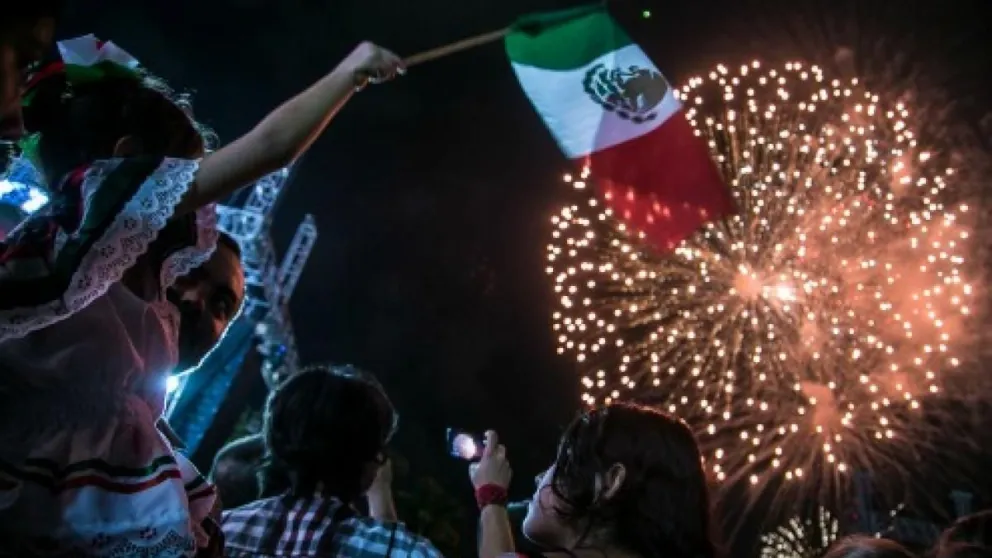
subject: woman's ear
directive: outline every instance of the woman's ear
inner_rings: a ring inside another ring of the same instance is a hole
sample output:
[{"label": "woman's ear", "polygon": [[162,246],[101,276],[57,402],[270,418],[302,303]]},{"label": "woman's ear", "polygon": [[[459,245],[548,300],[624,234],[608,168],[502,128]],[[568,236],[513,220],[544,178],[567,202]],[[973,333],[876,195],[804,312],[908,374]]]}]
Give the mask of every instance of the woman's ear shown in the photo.
[{"label": "woman's ear", "polygon": [[114,157],[122,158],[133,157],[141,154],[143,149],[141,141],[133,135],[129,135],[120,139],[115,145],[113,153]]},{"label": "woman's ear", "polygon": [[614,497],[619,491],[622,486],[626,476],[626,468],[620,463],[614,463],[605,473],[597,477],[597,500],[608,500]]}]

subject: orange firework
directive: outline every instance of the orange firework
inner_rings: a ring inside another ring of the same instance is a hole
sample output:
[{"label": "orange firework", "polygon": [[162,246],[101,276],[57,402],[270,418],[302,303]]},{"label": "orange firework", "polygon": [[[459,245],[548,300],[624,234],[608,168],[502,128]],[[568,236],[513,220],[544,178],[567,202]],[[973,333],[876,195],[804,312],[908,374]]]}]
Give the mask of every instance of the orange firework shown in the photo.
[{"label": "orange firework", "polygon": [[918,440],[920,398],[942,392],[942,373],[956,366],[973,293],[965,271],[969,234],[969,207],[955,199],[955,176],[947,153],[924,147],[912,129],[908,104],[869,92],[857,79],[833,80],[818,67],[792,63],[770,69],[754,62],[735,69],[719,66],[705,76],[691,78],[680,92],[689,121],[709,145],[739,205],[738,215],[705,228],[670,254],[654,254],[628,232],[588,190],[596,169],[566,179],[577,191],[579,200],[556,215],[547,266],[561,304],[553,316],[560,352],[577,360],[582,372],[583,401],[589,404],[617,399],[651,400],[687,420],[696,430],[715,479],[758,486],[773,478],[785,481],[898,465],[897,449]]}]

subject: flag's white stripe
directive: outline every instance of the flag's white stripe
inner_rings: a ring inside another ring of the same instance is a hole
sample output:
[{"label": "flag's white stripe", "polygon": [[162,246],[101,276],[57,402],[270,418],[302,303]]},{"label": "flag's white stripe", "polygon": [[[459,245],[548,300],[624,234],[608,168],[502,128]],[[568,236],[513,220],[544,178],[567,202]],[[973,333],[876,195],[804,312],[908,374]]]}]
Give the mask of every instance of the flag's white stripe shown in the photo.
[{"label": "flag's white stripe", "polygon": [[570,158],[578,158],[625,142],[649,133],[656,129],[680,109],[680,104],[671,88],[657,108],[654,120],[638,124],[605,110],[584,91],[583,82],[589,70],[597,64],[602,64],[609,69],[634,67],[658,70],[644,52],[636,45],[632,44],[601,56],[586,66],[566,71],[557,71],[520,64],[513,62],[513,67],[525,93],[531,100],[565,153]]}]

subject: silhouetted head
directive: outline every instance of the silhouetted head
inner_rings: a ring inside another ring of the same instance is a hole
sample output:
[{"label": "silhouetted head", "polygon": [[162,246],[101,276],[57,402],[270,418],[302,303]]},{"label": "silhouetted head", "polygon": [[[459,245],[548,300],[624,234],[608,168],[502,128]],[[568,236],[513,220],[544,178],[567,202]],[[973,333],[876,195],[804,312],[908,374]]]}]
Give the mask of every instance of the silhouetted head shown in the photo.
[{"label": "silhouetted head", "polygon": [[654,409],[630,404],[613,404],[587,412],[574,421],[563,435],[554,464],[536,480],[538,484],[522,528],[528,538],[547,548],[621,548],[642,556],[666,556],[674,558],[712,558],[717,553],[711,536],[710,502],[699,449],[691,432],[683,422]]},{"label": "silhouetted head", "polygon": [[372,376],[351,366],[314,366],[292,376],[272,392],[266,406],[264,433],[269,462],[287,473],[293,494],[306,496],[319,492],[352,503],[369,489],[379,468],[385,461],[385,447],[395,430],[398,417],[389,399],[380,385]]},{"label": "silhouetted head", "polygon": [[[264,462],[265,452],[264,436],[257,434],[236,440],[224,446],[217,454],[211,472],[211,479],[215,484],[226,509],[230,509],[242,506],[258,499],[278,494],[289,489],[288,482],[282,475],[269,476],[261,479],[260,470]],[[266,487],[266,491],[262,491],[263,479]]]}]

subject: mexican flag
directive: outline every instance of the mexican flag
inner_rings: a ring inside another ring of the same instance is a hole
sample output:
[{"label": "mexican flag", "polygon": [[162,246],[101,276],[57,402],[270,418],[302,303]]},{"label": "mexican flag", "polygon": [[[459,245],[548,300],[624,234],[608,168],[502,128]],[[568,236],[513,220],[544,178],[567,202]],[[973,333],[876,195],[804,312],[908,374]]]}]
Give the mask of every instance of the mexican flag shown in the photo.
[{"label": "mexican flag", "polygon": [[649,241],[664,251],[670,251],[704,224],[734,212],[733,200],[703,141],[694,134],[671,85],[642,50],[628,36],[601,5],[522,17],[505,37],[505,47],[520,84],[567,157],[590,168],[594,182],[615,214],[631,227],[645,233]]}]

